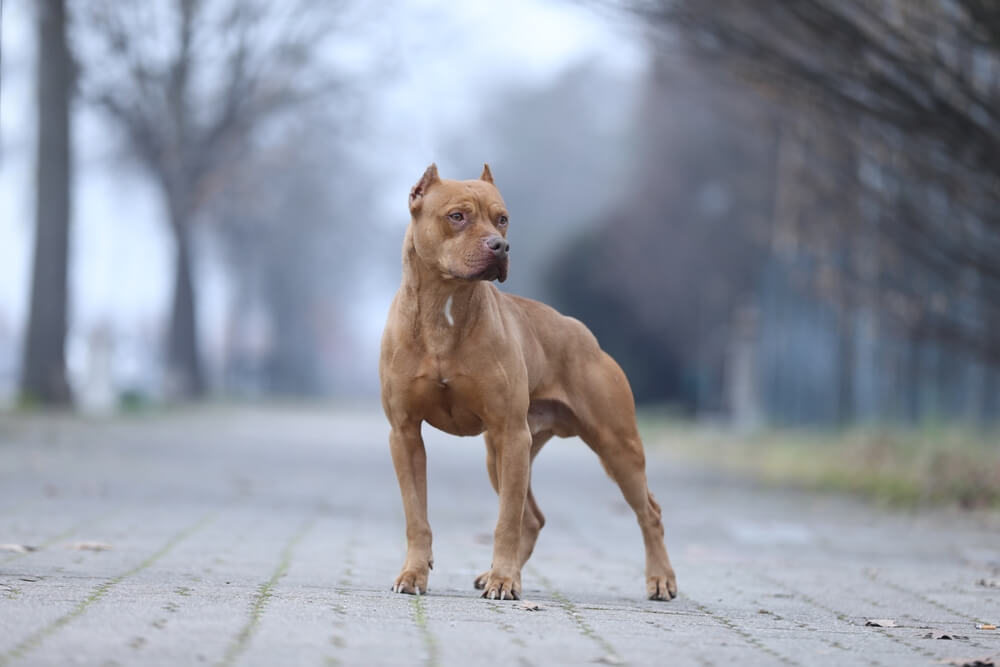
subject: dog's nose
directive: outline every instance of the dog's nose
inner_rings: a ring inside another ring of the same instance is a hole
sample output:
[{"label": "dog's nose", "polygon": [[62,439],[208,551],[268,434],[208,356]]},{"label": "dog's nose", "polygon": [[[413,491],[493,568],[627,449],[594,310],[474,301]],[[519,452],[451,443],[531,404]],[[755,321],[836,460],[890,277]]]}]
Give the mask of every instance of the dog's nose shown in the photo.
[{"label": "dog's nose", "polygon": [[502,236],[491,236],[484,241],[489,250],[498,258],[503,259],[509,253],[510,245]]}]

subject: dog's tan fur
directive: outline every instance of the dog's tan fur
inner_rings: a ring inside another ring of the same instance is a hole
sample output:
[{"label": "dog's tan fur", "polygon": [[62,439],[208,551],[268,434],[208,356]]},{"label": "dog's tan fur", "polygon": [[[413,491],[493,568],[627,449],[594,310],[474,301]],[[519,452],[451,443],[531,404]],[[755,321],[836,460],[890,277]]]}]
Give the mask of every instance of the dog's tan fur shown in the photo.
[{"label": "dog's tan fur", "polygon": [[431,531],[427,516],[426,457],[420,429],[424,421],[445,432],[464,436],[485,433],[488,476],[500,499],[491,568],[474,581],[486,598],[519,598],[522,567],[531,554],[544,520],[530,489],[531,460],[551,436],[582,438],[596,453],[636,514],[645,544],[647,596],[653,599],[672,599],[676,594],[676,579],[664,545],[661,510],[647,486],[643,446],[637,430],[633,397],[624,373],[584,325],[541,303],[500,292],[490,281],[507,277],[506,208],[487,165],[478,181],[441,180],[432,164],[410,193],[411,220],[403,243],[403,280],[390,309],[382,341],[380,371],[383,408],[391,426],[390,447],[405,510],[408,555],[392,590],[419,594],[427,590],[429,570],[432,566]]}]

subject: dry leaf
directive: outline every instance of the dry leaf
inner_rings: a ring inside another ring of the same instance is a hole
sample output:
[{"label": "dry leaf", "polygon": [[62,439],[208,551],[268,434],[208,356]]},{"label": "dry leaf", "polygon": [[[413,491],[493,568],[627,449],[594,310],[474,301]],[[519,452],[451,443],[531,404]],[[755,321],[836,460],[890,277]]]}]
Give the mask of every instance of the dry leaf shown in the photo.
[{"label": "dry leaf", "polygon": [[890,628],[897,627],[895,620],[891,619],[870,619],[865,621],[865,626],[885,628]]},{"label": "dry leaf", "polygon": [[33,546],[18,544],[0,544],[0,551],[6,552],[25,553],[35,551],[39,548]]},{"label": "dry leaf", "polygon": [[521,606],[524,610],[531,611],[539,611],[543,609],[543,607],[536,603],[525,600],[521,602]]},{"label": "dry leaf", "polygon": [[967,640],[969,636],[957,635],[957,634],[939,631],[925,633],[922,638],[941,640]]},{"label": "dry leaf", "polygon": [[939,661],[943,664],[951,665],[954,667],[997,667],[997,658],[990,656],[986,656],[979,658],[952,658]]},{"label": "dry leaf", "polygon": [[112,546],[107,543],[92,541],[85,541],[83,542],[78,542],[68,545],[68,548],[72,550],[77,550],[102,551],[111,550]]},{"label": "dry leaf", "polygon": [[1000,588],[1000,579],[991,578],[989,579],[984,578],[977,581],[977,585],[986,587],[995,588]]},{"label": "dry leaf", "polygon": [[997,630],[997,625],[990,623],[976,623],[976,629],[981,630]]}]

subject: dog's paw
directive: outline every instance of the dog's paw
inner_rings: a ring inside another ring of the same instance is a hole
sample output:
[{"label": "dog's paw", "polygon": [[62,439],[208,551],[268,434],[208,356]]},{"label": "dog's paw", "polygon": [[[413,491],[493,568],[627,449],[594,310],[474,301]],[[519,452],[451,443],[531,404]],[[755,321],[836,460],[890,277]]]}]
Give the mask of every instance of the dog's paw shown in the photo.
[{"label": "dog's paw", "polygon": [[427,589],[428,572],[420,572],[414,569],[404,569],[396,579],[391,590],[396,593],[412,594],[419,595],[426,593]]},{"label": "dog's paw", "polygon": [[489,569],[476,577],[474,581],[474,588],[478,590],[484,589],[490,573]]},{"label": "dog's paw", "polygon": [[672,569],[668,569],[662,574],[652,575],[647,577],[647,595],[649,600],[659,600],[668,601],[674,599],[677,595],[677,587],[675,574]]},{"label": "dog's paw", "polygon": [[[515,600],[520,599],[521,595],[520,575],[503,575],[497,570],[493,569],[477,578],[475,587],[483,589],[482,597],[493,600]],[[482,579],[482,585],[479,584]]]}]

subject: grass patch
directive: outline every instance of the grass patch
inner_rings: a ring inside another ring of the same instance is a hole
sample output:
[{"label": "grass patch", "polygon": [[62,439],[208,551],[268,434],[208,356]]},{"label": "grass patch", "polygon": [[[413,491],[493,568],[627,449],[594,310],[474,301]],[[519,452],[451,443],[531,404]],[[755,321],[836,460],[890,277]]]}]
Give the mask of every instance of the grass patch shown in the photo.
[{"label": "grass patch", "polygon": [[958,426],[905,429],[894,427],[859,427],[840,432],[766,430],[750,435],[741,435],[728,430],[648,417],[639,421],[647,442],[654,447],[662,447],[684,458],[777,484],[806,488],[851,493],[894,506],[954,505],[969,509],[1000,508],[1000,432],[984,432]]}]

